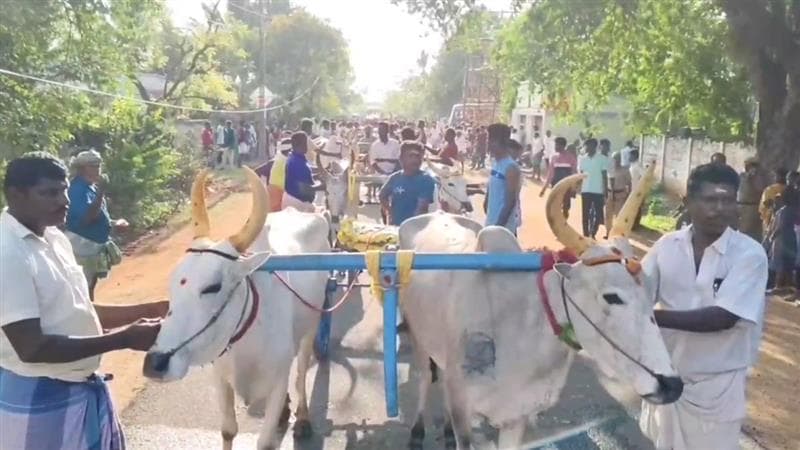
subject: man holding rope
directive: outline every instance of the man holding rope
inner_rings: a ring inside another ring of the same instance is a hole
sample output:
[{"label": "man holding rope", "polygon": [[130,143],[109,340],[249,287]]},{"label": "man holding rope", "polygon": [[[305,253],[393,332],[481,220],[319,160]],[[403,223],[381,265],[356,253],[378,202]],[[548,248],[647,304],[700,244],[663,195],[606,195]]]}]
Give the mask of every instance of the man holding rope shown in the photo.
[{"label": "man holding rope", "polygon": [[92,305],[83,271],[76,261],[69,241],[58,228],[64,225],[69,205],[67,171],[63,164],[47,153],[34,152],[12,160],[8,166],[3,187],[8,206],[0,215],[0,281],[3,291],[0,311],[0,448],[20,450],[60,449],[65,450],[120,450],[125,448],[125,440],[103,376],[96,373],[103,353],[124,349],[146,351],[152,346],[160,328],[160,318],[167,314],[167,301],[125,306]]}]

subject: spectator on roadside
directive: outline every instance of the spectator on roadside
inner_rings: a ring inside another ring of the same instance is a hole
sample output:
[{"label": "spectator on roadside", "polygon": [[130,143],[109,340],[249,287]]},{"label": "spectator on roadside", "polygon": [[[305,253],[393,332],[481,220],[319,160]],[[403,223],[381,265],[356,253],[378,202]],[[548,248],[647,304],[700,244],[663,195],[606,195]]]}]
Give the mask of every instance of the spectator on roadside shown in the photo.
[{"label": "spectator on roadside", "polygon": [[[553,187],[561,180],[576,173],[577,171],[577,159],[574,153],[567,150],[567,142],[565,138],[561,137],[557,137],[554,141],[555,145],[555,155],[551,158],[541,191],[539,196],[543,197],[548,187]],[[571,200],[576,193],[572,192],[564,196],[564,203],[562,209],[565,218],[569,218],[569,211],[571,207]]]},{"label": "spectator on roadside", "polygon": [[417,126],[417,139],[423,146],[427,145],[428,139],[426,128],[426,124],[424,120],[419,120]]},{"label": "spectator on roadside", "polygon": [[[644,173],[644,168],[640,161],[639,150],[634,148],[629,153],[629,168],[628,166],[631,182],[631,189],[635,188],[641,179]],[[633,227],[636,229],[640,228],[640,224],[643,213],[647,206],[643,203],[639,209]]]},{"label": "spectator on roadside", "polygon": [[587,176],[583,181],[581,194],[582,204],[582,214],[583,236],[595,239],[599,226],[604,223],[604,211],[608,182],[608,160],[601,154],[597,152],[597,140],[590,138],[584,143],[586,152],[579,161],[579,171]]},{"label": "spectator on roadside", "polygon": [[112,266],[120,263],[122,255],[120,250],[109,236],[113,228],[123,229],[128,227],[128,222],[124,219],[112,220],[108,211],[105,195],[105,184],[101,171],[102,157],[97,151],[90,150],[79,153],[71,162],[73,176],[68,191],[70,202],[66,222],[65,234],[70,241],[77,263],[82,267],[87,283],[90,299],[94,302],[94,293],[98,280],[106,277]]},{"label": "spectator on roadside", "polygon": [[737,201],[739,212],[739,223],[738,227],[739,231],[749,236],[758,242],[762,242],[763,224],[761,217],[759,215],[759,202],[765,187],[761,174],[759,160],[753,156],[745,161],[745,171],[740,174],[740,183],[737,195]]},{"label": "spectator on roadside", "polygon": [[635,146],[631,140],[625,142],[625,146],[620,150],[621,160],[622,167],[628,168],[631,162],[630,159],[630,155],[633,150],[635,150]]},{"label": "spectator on roadside", "polygon": [[450,166],[454,165],[456,161],[460,160],[460,149],[457,144],[456,139],[456,133],[454,129],[449,128],[445,131],[444,144],[439,150],[429,149],[430,152],[438,156],[438,158],[433,158],[430,160]]},{"label": "spectator on roadside", "polygon": [[608,230],[613,227],[613,222],[615,217],[620,211],[631,191],[632,187],[630,172],[628,168],[622,167],[621,162],[621,153],[617,152],[612,155],[613,167],[608,176],[609,182],[609,189],[606,210],[606,234],[604,238],[609,239]]},{"label": "spectator on roadside", "polygon": [[766,187],[763,192],[759,204],[759,211],[762,221],[762,226],[764,230],[769,230],[775,209],[775,199],[782,194],[786,187],[787,169],[776,169],[772,175],[772,184]]},{"label": "spectator on roadside", "polygon": [[555,138],[552,134],[550,130],[545,131],[545,136],[543,140],[544,148],[544,161],[546,165],[546,170],[549,170],[549,166],[551,158],[554,157],[556,152],[555,147]]},{"label": "spectator on roadside", "polygon": [[223,130],[223,151],[222,166],[231,169],[238,164],[238,146],[236,132],[233,128],[231,120],[226,120],[225,127]]},{"label": "spectator on roadside", "polygon": [[238,157],[236,163],[237,167],[241,167],[242,161],[246,161],[249,159],[250,147],[250,134],[248,125],[245,121],[241,121],[237,133],[238,153]]},{"label": "spectator on roadside", "polygon": [[792,186],[788,186],[775,200],[776,212],[770,227],[767,231],[765,238],[765,245],[769,258],[769,265],[770,279],[774,279],[774,288],[770,289],[768,293],[780,296],[784,295],[795,294],[792,276],[795,267],[797,256],[797,239],[794,228],[794,224],[797,220],[799,199],[797,190]]},{"label": "spectator on roadside", "polygon": [[474,170],[485,168],[485,163],[487,152],[487,148],[488,134],[485,126],[480,126],[476,135],[476,143],[473,155],[471,169]]},{"label": "spectator on roadside", "polygon": [[205,121],[203,129],[201,133],[201,140],[202,152],[206,162],[207,167],[214,168],[216,164],[215,163],[216,156],[214,148],[215,141],[213,132],[210,121]]}]

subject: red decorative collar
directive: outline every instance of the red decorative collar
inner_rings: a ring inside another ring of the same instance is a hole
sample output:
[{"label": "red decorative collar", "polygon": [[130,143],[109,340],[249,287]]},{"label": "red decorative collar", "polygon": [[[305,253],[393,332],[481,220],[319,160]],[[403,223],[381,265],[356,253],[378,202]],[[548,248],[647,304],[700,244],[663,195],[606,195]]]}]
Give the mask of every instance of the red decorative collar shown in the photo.
[{"label": "red decorative collar", "polygon": [[573,253],[566,249],[558,251],[552,251],[545,248],[540,250],[542,257],[541,268],[537,275],[537,284],[539,291],[541,300],[548,322],[556,336],[562,337],[564,330],[561,324],[558,323],[548,297],[544,283],[544,278],[545,274],[553,269],[555,264],[562,262],[571,264],[575,263],[579,260]]},{"label": "red decorative collar", "polygon": [[247,278],[248,287],[252,293],[252,304],[250,313],[240,330],[231,338],[227,346],[226,350],[242,338],[253,324],[258,314],[260,300],[258,292],[251,277],[249,275]]}]

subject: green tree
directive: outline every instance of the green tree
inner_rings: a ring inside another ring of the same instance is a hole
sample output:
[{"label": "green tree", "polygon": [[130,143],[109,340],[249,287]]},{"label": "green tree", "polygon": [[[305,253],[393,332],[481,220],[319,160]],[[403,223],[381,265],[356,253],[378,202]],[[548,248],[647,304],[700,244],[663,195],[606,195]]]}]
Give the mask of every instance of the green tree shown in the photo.
[{"label": "green tree", "polygon": [[347,44],[340,31],[332,27],[320,19],[301,9],[295,9],[291,15],[277,16],[272,19],[265,41],[265,50],[269,63],[266,70],[267,84],[273,92],[285,101],[293,100],[303,95],[300,99],[288,106],[288,114],[294,118],[305,115],[316,115],[335,116],[343,113],[355,95],[350,89],[353,79]]},{"label": "green tree", "polygon": [[[712,136],[724,139],[739,139],[753,136],[753,111],[758,104],[756,141],[760,158],[769,167],[797,167],[800,160],[800,126],[800,21],[800,3],[796,0],[594,0],[590,2],[540,0],[524,7],[524,13],[505,28],[496,52],[497,59],[507,71],[507,86],[525,80],[532,80],[544,89],[554,101],[565,98],[580,100],[572,109],[591,109],[614,95],[623,95],[633,104],[635,126],[638,130],[668,132],[687,126],[705,129]],[[469,0],[428,0],[420,2],[408,0],[409,9],[423,14],[447,33],[475,4]]]}]

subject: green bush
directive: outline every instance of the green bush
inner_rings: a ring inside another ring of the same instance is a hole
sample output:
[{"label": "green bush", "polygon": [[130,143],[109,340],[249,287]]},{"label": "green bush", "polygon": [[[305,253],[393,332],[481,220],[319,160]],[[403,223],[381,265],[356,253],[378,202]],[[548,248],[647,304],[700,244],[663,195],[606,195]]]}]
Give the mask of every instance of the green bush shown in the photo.
[{"label": "green bush", "polygon": [[184,203],[198,165],[192,156],[192,149],[187,146],[181,147],[176,145],[176,132],[157,111],[144,111],[140,107],[122,102],[116,102],[106,117],[81,131],[81,136],[91,136],[95,142],[102,141],[102,148],[97,148],[104,156],[104,169],[109,181],[107,191],[111,217],[128,219],[133,235],[162,224]]}]

